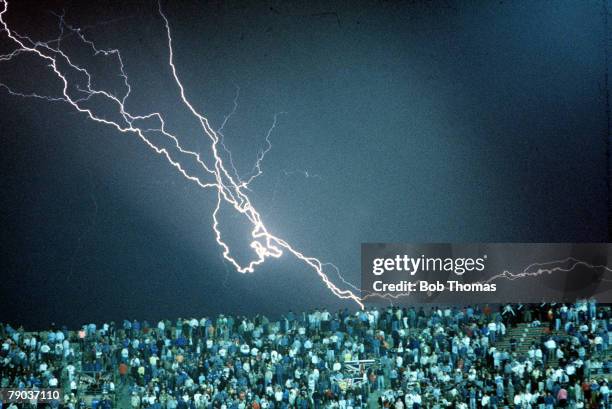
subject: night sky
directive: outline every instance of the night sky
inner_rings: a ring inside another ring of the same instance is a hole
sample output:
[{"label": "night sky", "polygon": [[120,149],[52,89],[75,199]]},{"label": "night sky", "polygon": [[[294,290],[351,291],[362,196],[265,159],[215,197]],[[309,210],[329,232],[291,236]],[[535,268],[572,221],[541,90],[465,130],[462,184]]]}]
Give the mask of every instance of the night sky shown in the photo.
[{"label": "night sky", "polygon": [[[408,1],[250,1],[172,2],[162,4],[172,28],[177,67],[190,99],[217,129],[231,108],[239,86],[238,108],[223,131],[239,172],[249,172],[276,113],[282,112],[271,138],[273,145],[249,194],[270,230],[307,254],[336,264],[351,282],[359,284],[360,242],[599,242],[608,240],[606,49],[605,1],[496,2]],[[224,263],[211,230],[211,214],[217,195],[188,181],[135,137],[94,122],[65,104],[15,97],[0,89],[1,249],[0,321],[38,328],[54,323],[71,326],[126,318],[155,319],[229,313],[278,315],[292,309],[356,307],[333,297],[311,270],[288,255],[268,262],[251,275],[242,275]],[[205,152],[209,145],[178,101],[178,91],[171,80],[164,27],[155,2],[11,2],[7,21],[19,32],[44,41],[58,36],[58,13],[103,48],[120,48],[134,91],[127,105],[136,113],[161,111],[188,147]],[[0,64],[0,81],[21,92],[58,93],[59,85],[39,61],[26,57]],[[88,62],[102,85],[118,92],[121,86],[116,61],[89,55],[72,37],[64,44],[82,63]],[[229,213],[223,218],[226,235],[238,254],[249,252],[245,228]],[[11,50],[4,34],[0,39],[1,53]]]}]

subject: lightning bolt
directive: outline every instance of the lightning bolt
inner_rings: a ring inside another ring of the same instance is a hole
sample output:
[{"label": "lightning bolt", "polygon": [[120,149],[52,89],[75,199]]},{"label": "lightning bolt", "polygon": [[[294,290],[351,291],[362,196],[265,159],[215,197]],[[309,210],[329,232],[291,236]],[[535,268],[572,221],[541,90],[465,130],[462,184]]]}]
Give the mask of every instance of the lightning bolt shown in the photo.
[{"label": "lightning bolt", "polygon": [[[532,277],[536,277],[545,274],[552,274],[556,272],[569,272],[580,266],[595,270],[596,269],[601,269],[606,273],[612,272],[612,269],[605,265],[596,265],[571,257],[566,257],[568,258],[542,263],[534,263],[526,267],[522,272],[514,273],[506,270],[501,273],[491,277],[482,283],[489,283],[501,279],[506,279],[512,281],[523,278]],[[564,267],[562,266],[568,262],[569,267]],[[608,281],[608,279],[604,279],[604,281]],[[546,267],[552,265],[552,267]]]},{"label": "lightning bolt", "polygon": [[[84,35],[83,31],[66,23],[63,14],[59,16],[61,30],[58,38],[47,42],[36,41],[11,29],[5,19],[9,5],[7,0],[0,0],[0,31],[7,36],[16,49],[8,54],[0,55],[0,61],[10,61],[23,54],[38,57],[53,73],[62,86],[61,96],[48,96],[35,93],[22,93],[13,90],[5,84],[0,84],[12,96],[43,99],[52,102],[62,102],[66,103],[95,122],[110,126],[122,133],[135,135],[152,150],[163,157],[185,178],[203,189],[213,189],[216,193],[216,205],[212,214],[212,229],[217,243],[221,249],[224,260],[241,273],[251,273],[269,258],[279,258],[286,252],[295,257],[313,270],[325,285],[336,297],[353,301],[363,308],[362,299],[352,291],[340,288],[334,284],[325,272],[326,263],[305,254],[280,237],[270,232],[248,196],[249,184],[263,173],[261,166],[263,160],[272,147],[270,137],[277,124],[278,113],[274,116],[274,121],[265,138],[265,148],[259,151],[256,162],[247,178],[243,180],[238,174],[229,155],[231,173],[221,151],[231,155],[223,142],[223,128],[236,108],[225,119],[221,127],[215,131],[205,116],[196,110],[190,101],[175,64],[173,42],[169,21],[158,2],[158,10],[164,26],[167,39],[168,55],[167,61],[174,83],[178,89],[181,103],[199,124],[203,135],[210,144],[208,163],[198,152],[184,148],[179,141],[179,137],[169,131],[163,116],[159,111],[141,115],[132,114],[125,107],[132,90],[120,51],[116,49],[101,49]],[[122,95],[116,95],[112,92],[94,87],[92,76],[88,70],[74,62],[61,46],[66,29],[89,47],[94,54],[116,59],[125,90]],[[237,214],[245,216],[251,227],[251,247],[255,255],[247,262],[242,264],[237,261],[223,238],[219,220],[219,212],[222,204],[229,205]],[[117,108],[119,119],[110,119],[98,114],[84,104],[99,97]],[[150,134],[160,134],[172,145],[171,149],[159,146],[150,138]],[[203,175],[195,174],[187,170],[184,160],[176,157],[186,158],[195,161]],[[153,121],[158,125],[149,129],[138,125],[142,121]],[[69,78],[75,75],[85,79],[84,86]],[[237,107],[237,95],[234,101]]]},{"label": "lightning bolt", "polygon": [[[538,262],[530,264],[521,271],[515,273],[507,270],[492,276],[484,281],[475,281],[474,283],[484,284],[503,279],[513,281],[521,279],[537,277],[546,274],[553,274],[557,272],[570,272],[579,267],[585,267],[594,270],[601,270],[605,273],[612,273],[612,268],[605,265],[594,265],[583,260],[579,260],[573,257],[567,257],[567,258],[545,262]],[[400,293],[396,294],[386,293],[382,294],[363,290],[361,291],[367,294],[362,297],[362,301],[371,298],[396,299],[403,297],[407,297],[411,295],[410,293]],[[612,279],[602,279],[602,281],[612,281]],[[433,294],[428,291],[428,295]]]}]

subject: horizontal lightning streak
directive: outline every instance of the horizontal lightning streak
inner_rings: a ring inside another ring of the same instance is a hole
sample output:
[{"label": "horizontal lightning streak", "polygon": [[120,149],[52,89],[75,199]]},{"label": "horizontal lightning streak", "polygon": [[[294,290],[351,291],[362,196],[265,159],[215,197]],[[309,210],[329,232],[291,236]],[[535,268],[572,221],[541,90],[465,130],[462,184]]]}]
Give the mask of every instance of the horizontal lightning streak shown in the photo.
[{"label": "horizontal lightning streak", "polygon": [[[512,281],[531,277],[535,277],[546,274],[552,274],[556,272],[570,272],[580,266],[595,270],[596,269],[601,269],[606,273],[612,273],[612,269],[605,265],[595,265],[572,257],[568,257],[563,259],[544,262],[537,262],[529,265],[519,272],[515,273],[505,270],[498,274],[492,276],[484,281],[476,281],[473,283],[487,284],[500,279]],[[410,293],[397,293],[399,294],[369,292],[361,298],[364,300],[371,298],[396,299],[403,297],[407,297],[411,295]],[[612,281],[609,279],[602,279],[602,281]],[[567,262],[569,265],[564,267]],[[364,289],[362,292],[366,292]]]}]

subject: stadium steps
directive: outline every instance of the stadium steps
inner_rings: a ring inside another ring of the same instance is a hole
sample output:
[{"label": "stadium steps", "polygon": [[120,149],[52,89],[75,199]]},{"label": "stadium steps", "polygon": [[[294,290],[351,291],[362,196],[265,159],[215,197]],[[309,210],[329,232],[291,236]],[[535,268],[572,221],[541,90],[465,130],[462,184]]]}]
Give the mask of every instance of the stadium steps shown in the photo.
[{"label": "stadium steps", "polygon": [[514,352],[519,356],[526,356],[533,342],[538,343],[545,332],[545,328],[541,327],[531,327],[525,323],[519,323],[516,327],[512,327],[508,329],[505,336],[500,340],[495,343],[497,349],[509,351],[511,350],[510,344],[512,339],[516,339],[516,347]]},{"label": "stadium steps", "polygon": [[[510,340],[514,338],[517,342],[515,351],[517,357],[526,356],[531,346],[532,342],[539,343],[542,337],[550,332],[547,327],[529,327],[528,324],[520,323],[514,328],[510,328],[503,339],[495,343],[496,347],[501,350],[510,351]],[[612,348],[602,353],[597,353],[592,356],[598,359],[604,363],[604,367],[596,369],[592,369],[591,376],[605,377],[608,381],[612,381],[612,374],[607,372],[605,365],[605,361],[612,361]],[[555,367],[559,364],[556,357],[548,361],[548,366]],[[561,338],[565,338],[566,334],[562,331],[553,331],[552,334]],[[547,353],[544,349],[542,353]]]}]

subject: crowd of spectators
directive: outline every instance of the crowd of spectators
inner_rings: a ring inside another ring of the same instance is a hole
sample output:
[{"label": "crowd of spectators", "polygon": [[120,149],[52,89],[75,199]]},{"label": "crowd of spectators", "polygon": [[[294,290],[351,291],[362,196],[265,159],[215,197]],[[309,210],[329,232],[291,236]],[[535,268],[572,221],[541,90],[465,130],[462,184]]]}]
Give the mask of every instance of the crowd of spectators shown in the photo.
[{"label": "crowd of spectators", "polygon": [[[364,407],[398,409],[427,408],[610,408],[608,349],[612,324],[610,308],[590,300],[569,304],[516,305],[449,307],[374,308],[350,312],[346,310],[332,313],[324,309],[298,314],[291,312],[274,322],[261,315],[251,318],[220,315],[214,318],[166,320],[155,323],[128,321],[99,325],[89,324],[75,332],[54,328],[44,332],[33,333],[0,324],[0,388],[61,388],[63,400],[50,403],[50,407],[80,408],[85,407],[84,398],[96,389],[96,408],[207,409],[308,409],[313,408],[356,409]],[[511,329],[520,324],[541,335],[526,347],[522,338],[510,336]],[[349,371],[349,362],[357,370]]]}]

